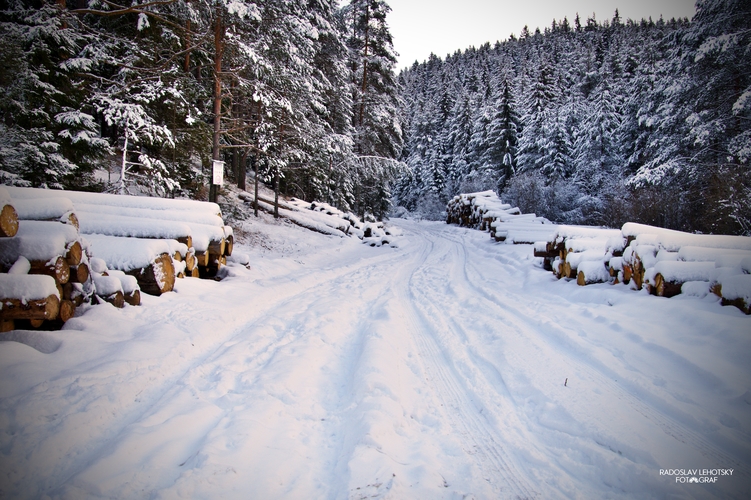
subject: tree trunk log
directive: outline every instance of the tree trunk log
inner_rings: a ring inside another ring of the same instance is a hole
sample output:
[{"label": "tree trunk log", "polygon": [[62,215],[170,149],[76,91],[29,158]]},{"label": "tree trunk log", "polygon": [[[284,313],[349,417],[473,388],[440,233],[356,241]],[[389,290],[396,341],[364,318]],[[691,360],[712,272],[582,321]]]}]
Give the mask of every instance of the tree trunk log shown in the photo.
[{"label": "tree trunk log", "polygon": [[30,261],[30,269],[29,274],[42,274],[52,276],[60,285],[67,283],[70,278],[70,267],[67,261],[62,256],[58,256],[52,263],[37,261]]},{"label": "tree trunk log", "polygon": [[170,254],[164,253],[155,259],[153,263],[146,268],[127,271],[126,274],[135,276],[142,292],[152,295],[159,295],[173,290],[175,281],[175,271]]},{"label": "tree trunk log", "polygon": [[27,301],[24,303],[19,299],[8,298],[2,299],[2,310],[0,310],[0,319],[7,320],[25,319],[34,320],[51,320],[58,316],[60,305],[60,301],[56,295],[51,295],[44,299]]},{"label": "tree trunk log", "polygon": [[117,292],[109,296],[105,297],[98,296],[103,300],[113,305],[118,308],[123,308],[125,303],[124,296],[121,291],[117,291]]}]

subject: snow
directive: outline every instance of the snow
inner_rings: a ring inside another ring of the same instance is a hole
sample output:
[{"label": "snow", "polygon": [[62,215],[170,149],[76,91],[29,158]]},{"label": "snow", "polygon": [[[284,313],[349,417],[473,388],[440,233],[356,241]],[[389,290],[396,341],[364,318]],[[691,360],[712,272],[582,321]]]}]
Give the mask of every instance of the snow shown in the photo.
[{"label": "snow", "polygon": [[[253,269],[229,261],[224,281],[176,279],[176,293],[142,297],[142,307],[89,306],[57,332],[15,332],[0,343],[0,464],[3,493],[10,498],[476,498],[747,498],[751,492],[751,431],[749,427],[751,318],[712,294],[664,299],[608,283],[579,287],[539,268],[530,245],[498,245],[482,232],[439,223],[391,220],[404,233],[399,248],[371,248],[354,239],[320,235],[264,215],[237,226],[236,251],[248,255]],[[660,469],[734,469],[711,484],[681,484]]]},{"label": "snow", "polygon": [[669,251],[679,251],[682,247],[689,246],[719,249],[730,249],[751,251],[751,238],[742,236],[695,234],[687,233],[633,223],[626,223],[622,228],[623,237],[635,237],[638,244],[646,244],[658,246]]},{"label": "snow", "polygon": [[608,282],[610,279],[610,275],[602,260],[591,260],[589,261],[581,261],[577,266],[578,271],[584,273],[586,283],[597,283]]},{"label": "snow", "polygon": [[202,211],[190,211],[170,209],[128,208],[100,204],[80,203],[76,203],[75,207],[77,211],[99,214],[106,214],[151,219],[177,221],[183,222],[189,219],[193,222],[210,225],[223,226],[222,218],[212,211],[200,212]]},{"label": "snow", "polygon": [[130,275],[126,275],[123,271],[115,270],[107,270],[108,275],[117,278],[120,282],[123,292],[127,294],[132,294],[134,291],[139,289],[138,283],[135,277]]},{"label": "snow", "polygon": [[124,237],[147,238],[175,239],[183,237],[191,236],[191,227],[186,223],[115,215],[86,212],[78,212],[80,232],[86,235],[103,235]]},{"label": "snow", "polygon": [[694,262],[672,261],[667,260],[657,262],[653,267],[646,270],[645,277],[651,282],[658,273],[662,275],[664,280],[669,282],[682,283],[689,281],[711,281],[716,275],[716,269],[714,263],[708,262]]},{"label": "snow", "polygon": [[583,252],[569,252],[566,256],[566,261],[570,264],[572,268],[577,268],[581,263],[589,261],[597,261],[604,269],[604,262],[609,261],[610,257],[610,254],[606,254],[603,250],[588,250]]},{"label": "snow", "polygon": [[56,198],[63,196],[71,200],[76,207],[79,203],[86,204],[101,205],[131,209],[167,210],[169,211],[180,210],[192,213],[200,213],[218,216],[221,212],[219,206],[215,203],[184,199],[171,199],[136,196],[124,196],[112,194],[75,191],[63,191],[7,186],[6,188],[13,200],[20,199],[41,199]]},{"label": "snow", "polygon": [[720,280],[722,288],[722,294],[724,298],[730,300],[743,299],[746,304],[751,304],[751,275],[747,274],[740,274],[726,277]]},{"label": "snow", "polygon": [[8,269],[7,273],[10,275],[23,275],[28,274],[31,268],[29,260],[23,256],[19,256],[15,263]]},{"label": "snow", "polygon": [[[91,253],[106,264],[106,269],[112,269],[126,271],[148,267],[153,262],[155,258],[164,253],[170,254],[170,244],[165,240],[115,237],[111,236],[90,234],[85,236],[90,245]],[[100,273],[106,271],[101,269],[101,264],[97,263],[95,267],[92,261],[92,270]]]},{"label": "snow", "polygon": [[20,221],[17,235],[12,238],[0,238],[0,262],[8,266],[12,265],[22,255],[31,261],[42,261],[46,262],[52,259],[65,254],[67,245],[76,232],[74,227],[56,222]]},{"label": "snow", "polygon": [[18,299],[23,301],[38,300],[45,299],[52,295],[60,297],[54,278],[44,275],[30,275],[8,274],[0,273],[0,300],[7,299]]},{"label": "snow", "polygon": [[58,219],[71,212],[75,211],[73,204],[68,198],[62,197],[56,198],[41,199],[35,200],[17,199],[12,202],[20,220],[35,220]]},{"label": "snow", "polygon": [[121,281],[116,276],[105,276],[97,274],[93,274],[92,277],[96,291],[96,294],[104,298],[108,298],[114,295],[118,292],[123,292]]}]

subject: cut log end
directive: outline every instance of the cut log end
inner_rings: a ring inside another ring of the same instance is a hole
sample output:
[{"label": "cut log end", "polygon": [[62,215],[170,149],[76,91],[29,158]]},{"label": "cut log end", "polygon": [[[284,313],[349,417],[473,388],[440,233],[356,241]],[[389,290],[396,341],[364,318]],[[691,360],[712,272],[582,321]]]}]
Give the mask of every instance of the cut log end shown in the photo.
[{"label": "cut log end", "polygon": [[126,303],[132,306],[139,306],[141,303],[141,298],[140,291],[137,289],[129,294],[124,294],[124,299]]},{"label": "cut log end", "polygon": [[60,284],[64,284],[68,282],[70,278],[70,266],[64,257],[60,256],[50,262],[36,261],[30,261],[30,274],[42,274],[52,276]]},{"label": "cut log end", "polygon": [[66,260],[70,266],[76,266],[80,264],[82,260],[83,256],[83,250],[82,246],[79,241],[76,241],[70,245],[65,256]]},{"label": "cut log end", "polygon": [[58,317],[63,323],[74,317],[76,309],[76,305],[70,300],[61,300]]},{"label": "cut log end", "polygon": [[117,291],[117,292],[107,297],[103,297],[99,296],[102,300],[111,304],[118,308],[123,308],[125,303],[124,295],[121,291]]},{"label": "cut log end", "polygon": [[129,271],[126,273],[135,276],[142,292],[152,295],[159,295],[173,290],[176,276],[175,269],[170,254],[164,253],[155,259],[153,263],[146,268]]},{"label": "cut log end", "polygon": [[14,207],[11,205],[5,204],[0,211],[0,236],[5,237],[14,237],[17,233],[19,224],[18,219],[18,215]]}]

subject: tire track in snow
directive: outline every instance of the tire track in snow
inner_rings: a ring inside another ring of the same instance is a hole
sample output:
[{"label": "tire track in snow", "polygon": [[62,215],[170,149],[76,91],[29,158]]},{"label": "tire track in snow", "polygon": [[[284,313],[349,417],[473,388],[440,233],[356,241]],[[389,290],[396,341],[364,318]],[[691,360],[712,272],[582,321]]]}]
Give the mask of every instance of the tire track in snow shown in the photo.
[{"label": "tire track in snow", "polygon": [[[34,491],[18,492],[22,497],[27,494],[34,496],[59,491],[94,464],[97,459],[115,446],[127,433],[129,428],[158,411],[159,407],[174,395],[181,382],[189,379],[191,373],[215,359],[241,339],[253,325],[276,318],[302,297],[309,299],[312,290],[323,288],[364,268],[376,266],[389,258],[389,254],[381,254],[364,261],[360,260],[322,273],[316,268],[293,278],[274,288],[274,297],[266,297],[260,311],[252,311],[244,323],[215,339],[211,346],[190,359],[169,376],[156,380],[150,370],[141,370],[122,383],[144,387],[137,396],[148,390],[148,399],[136,397],[136,403],[131,402],[117,413],[113,412],[110,424],[93,434],[88,442],[75,444],[78,449],[67,452],[73,459],[57,462],[57,471],[34,483]],[[263,346],[259,346],[259,362],[270,357],[288,342],[284,332]],[[95,389],[90,398],[84,398],[68,410],[66,414],[83,414],[86,407],[101,396]],[[100,374],[84,372],[67,375],[49,383],[60,385],[81,379],[98,378]],[[172,358],[181,358],[185,353],[172,352],[167,359],[161,360],[166,366]],[[287,274],[266,281],[285,280]],[[21,395],[12,401],[24,400],[29,395]],[[154,313],[159,318],[160,312],[155,309]],[[191,311],[184,311],[189,316]]]},{"label": "tire track in snow", "polygon": [[[751,477],[751,468],[736,457],[729,455],[698,433],[634,395],[612,379],[618,376],[599,362],[591,359],[577,359],[571,356],[566,357],[594,381],[604,387],[612,394],[659,427],[666,434],[674,439],[697,449],[703,456],[724,467],[733,468],[747,477]],[[464,259],[464,280],[468,288],[476,290],[485,303],[481,310],[493,312],[484,312],[514,327],[519,334],[529,330],[539,330],[540,324],[530,320],[540,313],[531,309],[519,295],[503,297],[499,291],[489,286],[477,264],[468,259]],[[562,336],[553,340],[568,344],[564,328],[554,323],[547,323],[546,327],[556,329]],[[440,235],[463,247],[457,232],[442,230]],[[568,314],[566,318],[577,322],[568,328],[586,332],[586,327],[572,315]],[[566,346],[580,352],[581,348],[574,344]],[[526,339],[532,344],[537,340],[526,335]],[[515,307],[501,307],[511,301]],[[558,307],[555,303],[549,307]],[[473,273],[471,278],[468,269]]]},{"label": "tire track in snow", "polygon": [[481,412],[487,405],[477,403],[478,395],[471,392],[465,379],[457,372],[449,353],[442,349],[438,340],[429,332],[450,329],[453,334],[463,334],[454,323],[451,327],[442,321],[434,319],[444,314],[434,309],[431,314],[425,305],[430,302],[416,278],[425,268],[430,269],[436,266],[436,242],[422,233],[421,236],[428,243],[429,249],[411,273],[404,289],[397,290],[408,324],[408,328],[420,352],[420,359],[424,369],[436,386],[439,398],[443,401],[452,425],[464,439],[468,446],[465,450],[468,454],[476,456],[485,479],[496,492],[504,498],[510,496],[521,499],[534,498],[538,496],[526,479],[520,472],[520,468],[505,450],[500,436]]}]

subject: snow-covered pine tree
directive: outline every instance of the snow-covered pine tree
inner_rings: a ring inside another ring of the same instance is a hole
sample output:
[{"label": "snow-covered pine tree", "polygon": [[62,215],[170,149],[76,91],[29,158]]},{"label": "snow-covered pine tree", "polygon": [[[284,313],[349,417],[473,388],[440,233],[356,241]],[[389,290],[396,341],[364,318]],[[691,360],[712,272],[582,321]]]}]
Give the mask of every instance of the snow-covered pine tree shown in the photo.
[{"label": "snow-covered pine tree", "polygon": [[0,14],[0,85],[2,89],[0,95],[0,182],[59,188],[84,186],[93,182],[92,173],[97,164],[108,150],[108,143],[100,138],[99,127],[92,108],[86,104],[87,96],[86,83],[77,74],[75,65],[71,61],[92,38],[64,8],[64,4],[44,2],[40,5],[32,1],[15,0],[6,2]]},{"label": "snow-covered pine tree", "polygon": [[368,167],[361,170],[362,174],[358,181],[357,205],[356,210],[361,214],[370,211],[380,218],[388,210],[390,194],[388,186],[394,179],[395,171],[394,166],[401,153],[403,142],[398,110],[399,97],[396,77],[394,71],[396,56],[386,18],[391,9],[384,0],[354,0],[342,9],[341,14],[349,35],[347,42],[350,52],[351,86],[353,107],[353,124],[355,131],[354,144],[355,152],[361,159],[359,163]]}]

